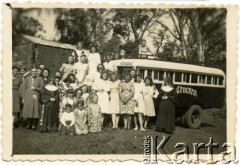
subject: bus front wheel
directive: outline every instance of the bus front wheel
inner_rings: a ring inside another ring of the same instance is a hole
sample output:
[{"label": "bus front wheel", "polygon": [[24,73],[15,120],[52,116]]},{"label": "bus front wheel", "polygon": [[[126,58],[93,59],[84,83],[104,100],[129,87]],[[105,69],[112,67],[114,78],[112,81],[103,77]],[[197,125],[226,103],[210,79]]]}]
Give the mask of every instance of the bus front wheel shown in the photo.
[{"label": "bus front wheel", "polygon": [[185,117],[185,124],[190,128],[196,129],[199,128],[202,122],[202,110],[200,106],[196,105],[192,105],[188,111],[186,112]]}]

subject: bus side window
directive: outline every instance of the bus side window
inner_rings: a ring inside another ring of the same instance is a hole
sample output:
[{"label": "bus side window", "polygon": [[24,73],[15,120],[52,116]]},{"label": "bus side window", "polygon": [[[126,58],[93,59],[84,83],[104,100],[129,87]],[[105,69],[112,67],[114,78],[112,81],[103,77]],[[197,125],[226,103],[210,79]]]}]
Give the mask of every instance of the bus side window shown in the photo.
[{"label": "bus side window", "polygon": [[200,75],[199,83],[204,84],[205,84],[205,81],[206,75]]},{"label": "bus side window", "polygon": [[180,72],[175,72],[175,82],[181,82],[182,80],[182,73]]},{"label": "bus side window", "polygon": [[189,83],[190,79],[190,73],[184,73],[184,77],[183,82]]},{"label": "bus side window", "polygon": [[138,74],[141,75],[142,79],[144,79],[144,69],[139,69],[139,70]]},{"label": "bus side window", "polygon": [[152,78],[152,74],[153,70],[147,70],[147,76]]},{"label": "bus side window", "polygon": [[206,76],[207,80],[207,84],[211,84],[211,80],[212,76]]},{"label": "bus side window", "polygon": [[156,70],[154,70],[154,75],[153,79],[158,80],[158,75],[159,77],[158,72],[157,70]]},{"label": "bus side window", "polygon": [[223,85],[224,78],[221,76],[219,78],[219,85]]},{"label": "bus side window", "polygon": [[164,77],[164,71],[158,71],[158,79],[159,81],[163,81]]},{"label": "bus side window", "polygon": [[196,74],[192,74],[191,83],[198,83],[198,75]]},{"label": "bus side window", "polygon": [[166,77],[171,77],[173,80],[173,73],[175,72],[169,71],[166,72]]}]

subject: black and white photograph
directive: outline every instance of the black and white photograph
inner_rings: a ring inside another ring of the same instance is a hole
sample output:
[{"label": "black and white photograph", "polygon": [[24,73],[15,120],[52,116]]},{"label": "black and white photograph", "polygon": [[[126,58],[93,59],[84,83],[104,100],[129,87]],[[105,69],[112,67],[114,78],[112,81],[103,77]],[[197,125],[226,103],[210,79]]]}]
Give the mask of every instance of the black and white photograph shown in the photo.
[{"label": "black and white photograph", "polygon": [[[167,155],[182,151],[181,154],[220,155],[228,149],[222,145],[228,141],[227,119],[228,115],[227,86],[233,82],[227,81],[228,71],[227,60],[233,60],[227,57],[227,18],[229,11],[226,7],[180,7],[158,7],[144,8],[144,6],[138,8],[104,7],[83,7],[79,6],[63,7],[14,7],[9,4],[5,6],[11,9],[11,29],[12,43],[11,47],[12,70],[8,75],[12,74],[12,100],[7,103],[12,105],[11,117],[12,141],[12,157],[26,155],[116,155],[142,155],[142,161],[147,164],[158,158],[149,159],[148,154]],[[208,151],[212,143],[219,146]],[[157,146],[161,144],[161,151]]]}]

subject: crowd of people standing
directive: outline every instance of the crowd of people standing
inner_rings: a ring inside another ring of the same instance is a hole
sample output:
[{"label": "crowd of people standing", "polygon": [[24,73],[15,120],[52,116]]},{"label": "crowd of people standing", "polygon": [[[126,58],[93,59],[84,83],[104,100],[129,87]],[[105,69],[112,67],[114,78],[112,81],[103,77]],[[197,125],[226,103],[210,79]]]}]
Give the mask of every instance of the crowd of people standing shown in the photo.
[{"label": "crowd of people standing", "polygon": [[[81,41],[79,42],[75,51],[67,59],[53,77],[50,77],[50,71],[42,63],[37,67],[33,67],[27,75],[26,70],[14,66],[12,70],[13,80],[13,121],[21,121],[21,117],[26,124],[26,128],[34,131],[38,130],[42,132],[51,132],[58,131],[62,134],[77,135],[100,132],[111,125],[113,130],[117,129],[121,126],[120,118],[123,118],[122,128],[126,130],[131,130],[132,117],[134,121],[134,130],[146,131],[149,119],[156,116],[154,104],[154,99],[161,97],[155,130],[171,133],[175,130],[175,109],[174,104],[176,96],[174,86],[170,77],[165,78],[161,89],[156,89],[152,79],[149,77],[142,78],[142,76],[137,74],[134,68],[122,75],[118,75],[117,68],[111,63],[112,57],[110,53],[106,53],[104,57],[105,61],[102,61],[99,53],[94,45],[90,46],[90,51],[83,49]],[[121,49],[119,59],[123,59],[125,52]]]}]

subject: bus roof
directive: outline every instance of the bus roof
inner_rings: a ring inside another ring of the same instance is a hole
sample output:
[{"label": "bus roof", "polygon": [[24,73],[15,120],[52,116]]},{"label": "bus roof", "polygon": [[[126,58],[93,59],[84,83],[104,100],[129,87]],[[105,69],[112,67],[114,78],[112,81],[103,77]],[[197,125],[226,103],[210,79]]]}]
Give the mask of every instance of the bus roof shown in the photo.
[{"label": "bus roof", "polygon": [[144,59],[123,59],[119,60],[114,60],[112,61],[115,66],[135,67],[139,67],[157,69],[162,69],[178,71],[184,71],[200,73],[207,74],[221,75],[225,76],[224,72],[222,70],[215,68],[203,66],[199,66],[197,65],[180,63],[163,61],[152,60]]}]

